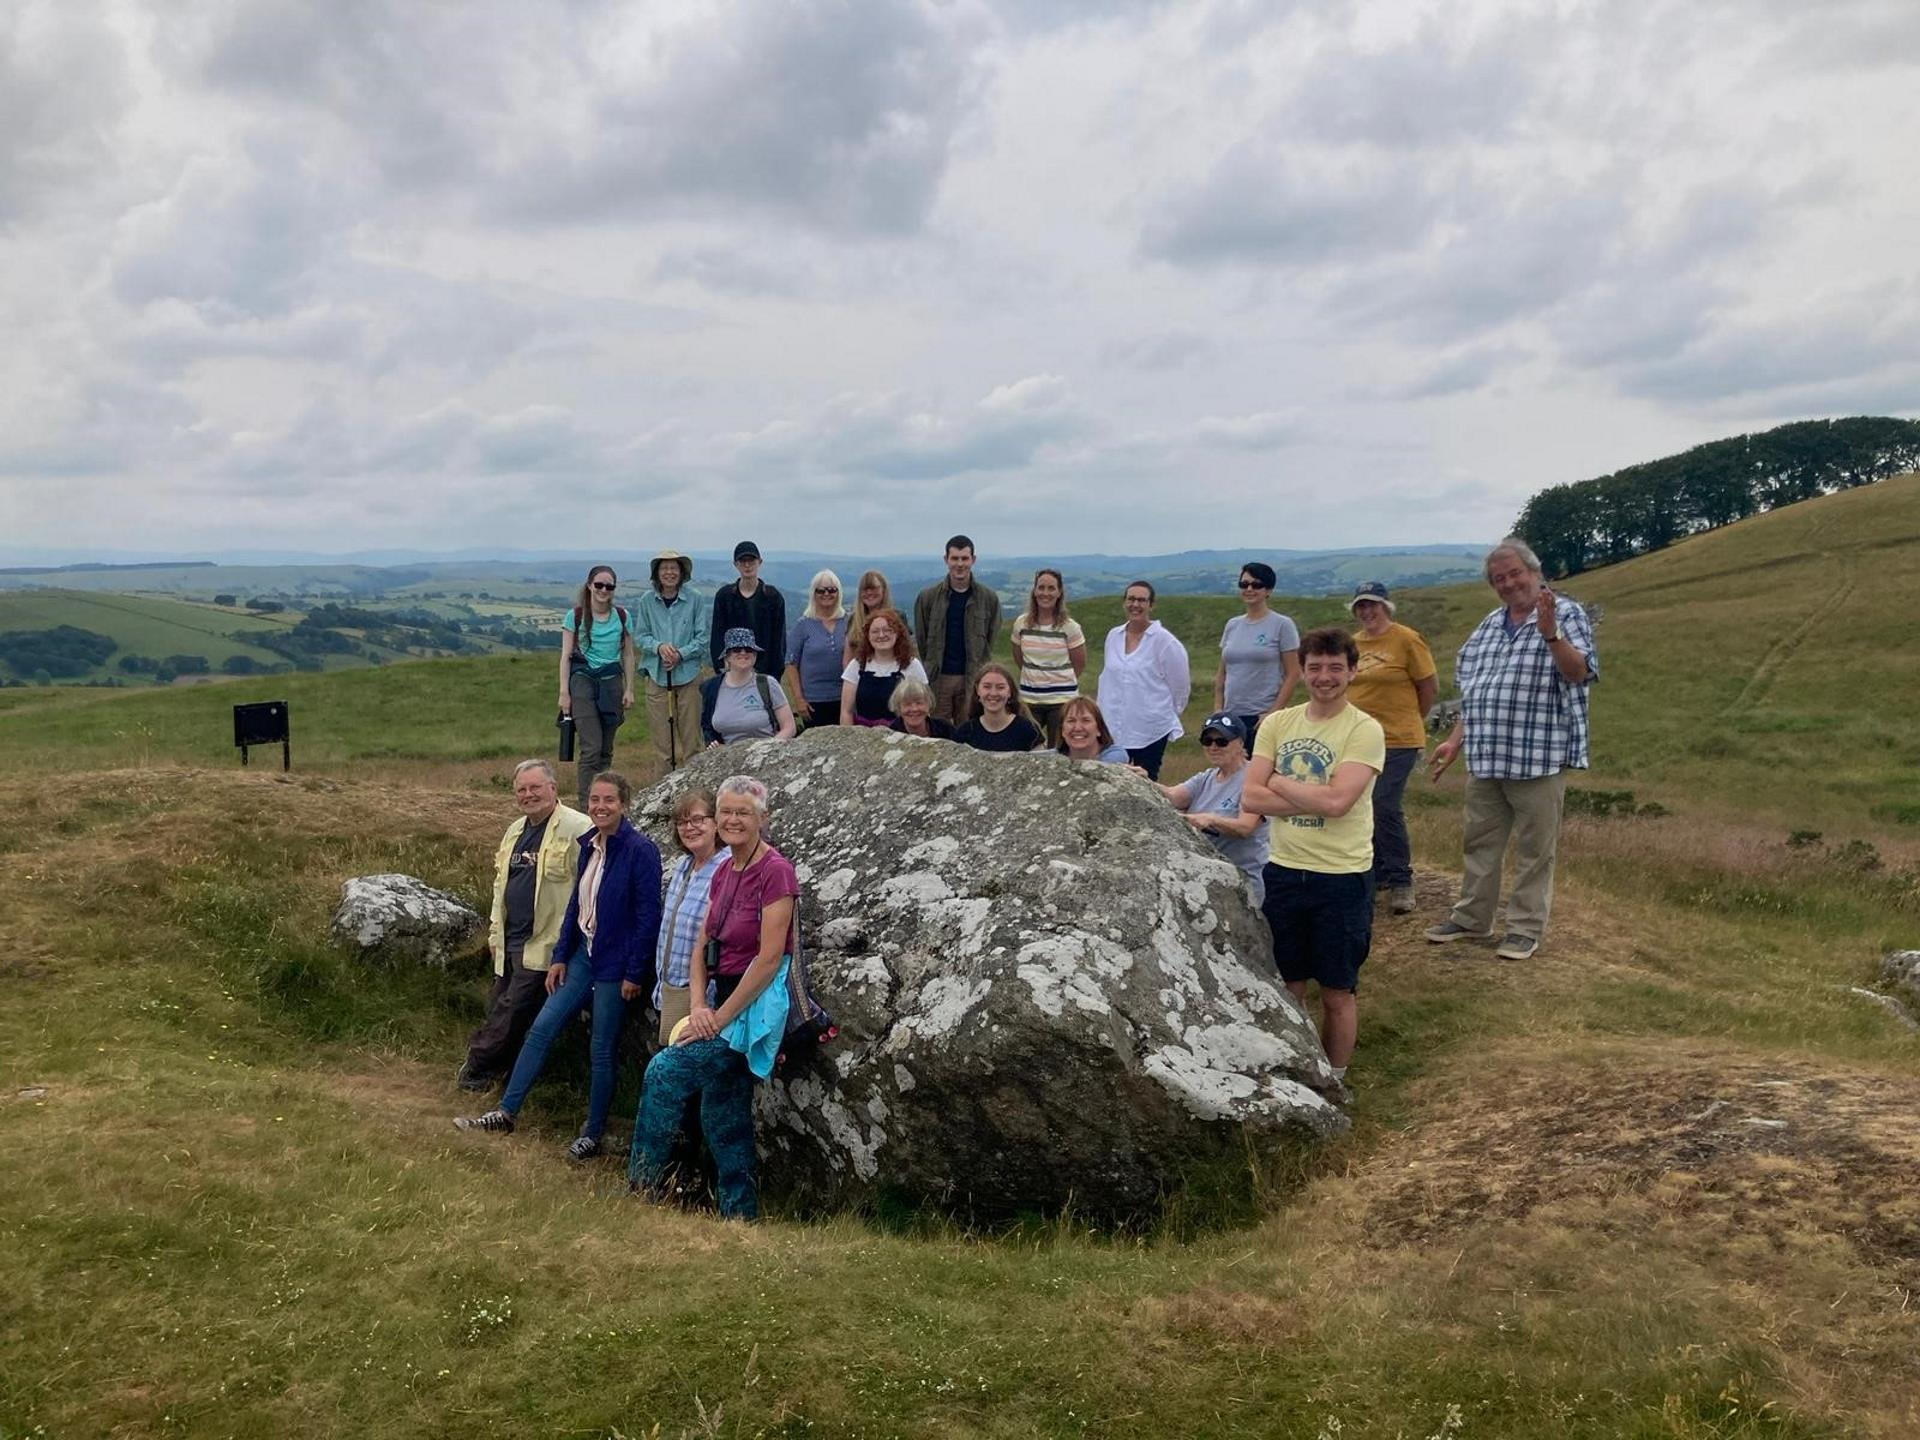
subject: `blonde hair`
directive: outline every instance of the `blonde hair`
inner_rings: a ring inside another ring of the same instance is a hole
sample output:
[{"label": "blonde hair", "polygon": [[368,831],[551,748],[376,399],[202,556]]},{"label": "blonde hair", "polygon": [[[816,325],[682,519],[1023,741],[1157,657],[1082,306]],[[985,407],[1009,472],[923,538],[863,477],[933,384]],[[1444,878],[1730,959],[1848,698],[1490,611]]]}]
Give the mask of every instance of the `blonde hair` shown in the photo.
[{"label": "blonde hair", "polygon": [[[809,601],[804,616],[826,621],[837,620],[845,614],[843,589],[838,575],[828,569],[823,569],[813,576],[809,586]],[[834,589],[835,593],[832,612],[821,614],[816,592],[818,587],[829,582]]]}]

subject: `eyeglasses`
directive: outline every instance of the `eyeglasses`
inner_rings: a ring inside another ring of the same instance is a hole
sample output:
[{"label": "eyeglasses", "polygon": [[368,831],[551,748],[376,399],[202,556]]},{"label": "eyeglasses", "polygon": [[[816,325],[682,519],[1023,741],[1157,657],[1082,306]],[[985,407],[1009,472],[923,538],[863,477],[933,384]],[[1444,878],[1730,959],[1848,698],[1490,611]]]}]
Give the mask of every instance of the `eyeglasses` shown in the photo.
[{"label": "eyeglasses", "polygon": [[592,582],[591,588],[596,592],[611,593],[615,591],[617,587],[615,583],[601,582]]},{"label": "eyeglasses", "polygon": [[714,823],[714,817],[709,815],[688,815],[675,822],[677,828]]},{"label": "eyeglasses", "polygon": [[826,586],[815,586],[812,593],[819,595],[838,594],[839,592],[838,587]]},{"label": "eyeglasses", "polygon": [[1244,580],[1238,581],[1238,588],[1242,590],[1255,590],[1269,588],[1256,581]]},{"label": "eyeglasses", "polygon": [[1202,735],[1200,742],[1202,746],[1208,748],[1229,746],[1236,742],[1231,738],[1214,734]]}]

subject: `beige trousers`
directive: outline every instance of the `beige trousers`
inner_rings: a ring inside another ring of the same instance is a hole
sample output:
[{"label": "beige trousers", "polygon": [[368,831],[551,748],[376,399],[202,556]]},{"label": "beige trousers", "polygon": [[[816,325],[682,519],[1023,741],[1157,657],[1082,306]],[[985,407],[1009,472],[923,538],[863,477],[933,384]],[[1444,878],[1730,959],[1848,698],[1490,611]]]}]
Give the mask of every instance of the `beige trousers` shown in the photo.
[{"label": "beige trousers", "polygon": [[933,700],[930,712],[934,717],[946,720],[957,728],[969,718],[971,698],[968,676],[936,674],[931,677]]},{"label": "beige trousers", "polygon": [[670,1043],[670,1036],[674,1025],[690,1014],[690,988],[685,986],[674,986],[663,982],[659,1028],[659,1043],[664,1047]]},{"label": "beige trousers", "polygon": [[1515,875],[1507,906],[1506,932],[1540,939],[1544,938],[1551,907],[1554,864],[1567,778],[1564,771],[1530,780],[1469,779],[1466,786],[1463,875],[1459,899],[1451,914],[1452,922],[1477,933],[1491,931],[1500,891],[1504,858],[1511,842],[1515,860]]},{"label": "beige trousers", "polygon": [[671,690],[647,677],[645,681],[645,702],[650,739],[663,773],[686,763],[704,749],[699,726],[701,698],[698,688],[704,675]]}]

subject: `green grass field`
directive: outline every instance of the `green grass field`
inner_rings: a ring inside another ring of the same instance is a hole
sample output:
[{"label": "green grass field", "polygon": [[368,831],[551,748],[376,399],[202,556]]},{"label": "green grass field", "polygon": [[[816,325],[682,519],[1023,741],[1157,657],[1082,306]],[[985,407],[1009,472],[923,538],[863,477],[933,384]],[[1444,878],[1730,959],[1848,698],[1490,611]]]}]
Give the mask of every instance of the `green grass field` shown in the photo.
[{"label": "green grass field", "polygon": [[[1679,743],[1750,715],[1819,718],[1819,642],[1877,653],[1818,553],[1910,524],[1920,491],[1902,480],[1765,517],[1568,587],[1605,608],[1593,786],[1625,784],[1670,806],[1666,817],[1568,819],[1550,944],[1528,967],[1418,939],[1449,899],[1458,852],[1457,781],[1412,792],[1421,914],[1380,920],[1363,990],[1353,1135],[1316,1156],[1250,1155],[1244,1175],[1191,1177],[1153,1230],[1103,1234],[1064,1216],[973,1232],[930,1212],[773,1219],[752,1229],[630,1203],[616,1163],[573,1169],[559,1157],[582,1105],[579,1057],[565,1052],[508,1139],[460,1137],[446,1123],[471,1105],[449,1083],[483,980],[361,967],[325,943],[324,924],[344,876],[397,868],[480,898],[515,756],[549,748],[555,663],[547,656],[434,662],[178,693],[0,692],[0,1037],[0,1436],[849,1436],[1554,1437],[1904,1437],[1920,1432],[1920,1045],[1883,1010],[1854,996],[1886,947],[1920,945],[1920,865],[1909,827],[1806,773],[1771,777]],[[1849,693],[1841,735],[1895,737],[1845,760],[1897,778],[1908,712],[1890,662]],[[293,704],[296,773],[236,769],[225,707],[270,695]],[[1493,602],[1482,587],[1405,596],[1442,658]],[[1698,644],[1684,589],[1798,643]],[[1205,677],[1227,599],[1165,603]],[[1097,650],[1115,601],[1077,606]],[[1813,811],[1827,833],[1789,845],[1790,820]]]},{"label": "green grass field", "polygon": [[[229,638],[235,633],[270,633],[288,627],[298,616],[259,616],[248,612],[177,600],[140,596],[59,590],[0,592],[0,631],[41,630],[68,625],[110,637],[118,643],[121,653],[161,658],[176,654],[204,656],[216,672],[229,656],[245,655],[265,666],[284,658],[262,647]],[[110,660],[87,677],[119,674]]]}]

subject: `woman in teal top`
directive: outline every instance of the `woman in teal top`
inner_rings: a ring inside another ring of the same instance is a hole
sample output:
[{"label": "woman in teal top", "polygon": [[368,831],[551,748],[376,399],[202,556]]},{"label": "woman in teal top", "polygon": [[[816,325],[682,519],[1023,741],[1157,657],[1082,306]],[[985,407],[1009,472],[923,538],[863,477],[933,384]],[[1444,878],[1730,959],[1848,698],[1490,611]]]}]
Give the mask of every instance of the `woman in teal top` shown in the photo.
[{"label": "woman in teal top", "polygon": [[610,566],[593,567],[563,623],[560,668],[559,710],[574,719],[577,741],[577,784],[582,811],[593,777],[611,766],[613,735],[634,701],[635,653],[627,611],[613,602],[618,578]]}]

